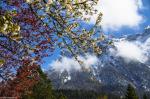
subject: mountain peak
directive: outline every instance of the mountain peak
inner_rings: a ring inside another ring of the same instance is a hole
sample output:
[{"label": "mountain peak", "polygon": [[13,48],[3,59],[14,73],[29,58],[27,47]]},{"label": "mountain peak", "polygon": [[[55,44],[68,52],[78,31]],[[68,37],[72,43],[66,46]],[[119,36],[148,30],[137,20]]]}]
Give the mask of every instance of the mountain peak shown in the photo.
[{"label": "mountain peak", "polygon": [[[125,54],[128,54],[132,57],[123,57],[122,54],[118,54],[117,46],[115,44],[111,49],[112,49],[117,52],[114,54],[110,53],[110,47],[106,47],[102,54],[98,56],[98,64],[90,66],[90,70],[78,71],[74,71],[66,73],[61,73],[57,72],[57,73],[54,71],[48,74],[48,76],[52,81],[52,82],[56,89],[77,89],[94,90],[98,90],[96,91],[102,90],[119,93],[117,92],[121,91],[123,92],[122,88],[128,86],[126,85],[131,84],[135,86],[138,91],[150,91],[150,67],[149,69],[150,63],[150,41],[150,26],[148,26],[145,32],[141,34],[136,34],[125,37],[127,38],[114,39],[114,42],[120,42],[125,41],[130,43],[128,44],[132,46],[127,46],[128,48],[127,53],[122,52]],[[140,61],[141,55],[145,55],[148,59],[147,62],[142,62]],[[125,44],[121,45],[120,50],[124,50],[126,52],[125,47],[121,47],[126,45],[123,45]],[[136,60],[132,60],[129,58],[137,58]],[[128,61],[127,61],[123,58],[128,58]],[[139,51],[138,53],[134,53],[135,51]],[[134,50],[130,49],[134,48]]]}]

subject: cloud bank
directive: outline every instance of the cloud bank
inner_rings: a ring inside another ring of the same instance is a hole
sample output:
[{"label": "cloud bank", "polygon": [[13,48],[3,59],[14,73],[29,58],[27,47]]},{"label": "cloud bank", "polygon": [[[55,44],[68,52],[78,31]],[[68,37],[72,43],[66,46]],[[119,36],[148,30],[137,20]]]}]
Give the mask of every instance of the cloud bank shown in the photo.
[{"label": "cloud bank", "polygon": [[129,62],[130,61],[138,61],[142,63],[143,63],[147,62],[148,58],[148,54],[150,50],[150,38],[149,38],[143,43],[142,43],[138,41],[130,42],[132,41],[123,40],[116,42],[114,42],[114,44],[116,48],[117,49],[110,49],[110,51],[113,55],[122,57],[126,60],[125,61]]},{"label": "cloud bank", "polygon": [[[55,70],[56,71],[61,72],[65,71],[65,70],[69,72],[73,70],[78,71],[82,70],[81,66],[80,65],[74,58],[63,57],[59,60],[56,60],[49,64],[51,68]],[[88,69],[89,68],[93,65],[97,64],[98,60],[98,58],[94,55],[87,54],[83,57],[84,56],[78,56],[78,59],[83,62],[84,66],[83,64],[84,68]]]},{"label": "cloud bank", "polygon": [[[131,28],[136,27],[138,27],[141,22],[142,20],[143,22],[143,17],[139,12],[143,7],[143,5],[142,0],[99,0],[99,2],[97,6],[94,8],[98,9],[98,11],[103,13],[102,26],[105,31],[110,29],[111,30],[117,30],[124,26],[131,27]],[[97,15],[95,15],[91,17],[91,22],[94,23],[95,23],[95,18],[96,20]]]}]

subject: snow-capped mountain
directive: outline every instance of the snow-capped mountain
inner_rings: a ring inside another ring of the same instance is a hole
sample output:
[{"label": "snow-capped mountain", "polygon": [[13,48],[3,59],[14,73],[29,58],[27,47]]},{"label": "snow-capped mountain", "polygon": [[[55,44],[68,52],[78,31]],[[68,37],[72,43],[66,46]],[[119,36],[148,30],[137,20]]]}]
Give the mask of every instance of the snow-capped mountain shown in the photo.
[{"label": "snow-capped mountain", "polygon": [[[55,71],[56,70],[52,69],[49,71],[47,71],[49,79],[50,78],[52,82],[52,83],[56,89],[81,89],[88,90],[103,91],[107,91],[116,93],[120,93],[124,92],[125,88],[128,84],[132,84],[138,91],[149,91],[150,93],[150,28],[146,28],[144,33],[132,35],[122,38],[113,40],[114,44],[113,46],[108,46],[104,48],[102,47],[103,51],[103,53],[102,54],[98,56],[98,63],[95,65],[91,65],[90,70],[86,70],[74,71],[75,70],[69,71],[65,70],[61,72]],[[104,42],[99,45],[103,46],[108,42]]]}]

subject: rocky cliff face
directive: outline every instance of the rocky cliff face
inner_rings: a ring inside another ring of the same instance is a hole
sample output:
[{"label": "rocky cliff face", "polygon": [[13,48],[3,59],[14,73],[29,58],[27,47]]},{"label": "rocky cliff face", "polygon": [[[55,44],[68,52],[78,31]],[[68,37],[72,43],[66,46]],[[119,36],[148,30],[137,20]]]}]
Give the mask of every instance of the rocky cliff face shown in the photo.
[{"label": "rocky cliff face", "polygon": [[[150,91],[150,28],[146,28],[144,33],[127,36],[128,37],[118,39],[114,39],[114,42],[119,42],[123,40],[125,40],[129,42],[135,42],[135,45],[138,41],[138,47],[143,51],[144,49],[144,55],[146,55],[147,60],[143,62],[140,61],[139,58],[137,60],[127,61],[120,55],[115,55],[110,52],[110,49],[117,50],[117,48],[115,45],[112,47],[105,47],[102,54],[98,56],[99,61],[97,65],[91,67],[89,71],[74,71],[70,72],[64,71],[60,73],[61,72],[56,72],[55,70],[51,70],[46,73],[48,73],[48,77],[52,80],[52,83],[56,89],[82,89],[89,90],[104,91],[108,91],[117,93],[121,93],[123,92],[125,88],[129,83],[136,87],[137,90],[142,91]],[[131,51],[129,54],[132,53]]]}]

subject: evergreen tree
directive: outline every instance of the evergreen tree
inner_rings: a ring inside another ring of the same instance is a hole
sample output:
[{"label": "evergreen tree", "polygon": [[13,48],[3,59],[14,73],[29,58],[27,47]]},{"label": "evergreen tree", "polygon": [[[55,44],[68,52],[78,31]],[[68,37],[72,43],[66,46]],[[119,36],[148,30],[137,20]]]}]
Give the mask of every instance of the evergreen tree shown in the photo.
[{"label": "evergreen tree", "polygon": [[108,98],[105,94],[103,98],[104,99],[108,99]]},{"label": "evergreen tree", "polygon": [[[54,93],[53,94],[51,83],[49,79],[48,80],[46,74],[44,74],[42,70],[39,68],[38,71],[40,76],[40,80],[37,84],[33,86],[32,90],[28,91],[26,91],[22,97],[24,99],[56,99]],[[63,97],[62,99],[64,99]]]},{"label": "evergreen tree", "polygon": [[[44,57],[48,57],[54,54],[56,54],[55,51],[60,50],[61,54],[65,55],[66,51],[69,51],[70,56],[74,57],[80,64],[84,64],[78,60],[77,56],[90,50],[97,54],[101,54],[102,52],[101,48],[97,44],[102,41],[103,41],[105,37],[101,31],[100,25],[102,17],[102,13],[99,13],[95,7],[98,3],[98,0],[0,0],[0,51],[0,67],[1,71],[0,76],[0,89],[4,89],[4,91],[0,90],[0,94],[4,96],[8,96],[20,98],[22,93],[34,85],[34,83],[30,82],[29,86],[25,86],[26,84],[20,83],[20,81],[15,74],[18,70],[18,68],[22,67],[27,68],[31,66],[25,65],[24,67],[24,61],[29,60],[33,62],[31,63],[36,63],[41,64]],[[88,30],[86,26],[82,26],[82,23],[88,23],[85,21],[90,21],[90,17],[83,17],[86,15],[87,16],[97,15],[96,21]],[[41,78],[41,81],[34,87],[39,86],[44,89],[50,87],[45,80]],[[12,95],[12,90],[8,90],[7,86],[9,87],[14,82],[16,82],[14,88],[9,88],[14,90]],[[23,75],[33,70],[25,70],[24,74],[19,74],[24,78],[26,77],[21,75]],[[11,78],[16,78],[18,79],[14,79],[11,83]],[[46,94],[41,92],[38,94]],[[23,78],[20,80],[24,82]],[[27,78],[32,79],[28,76]]]},{"label": "evergreen tree", "polygon": [[57,96],[56,94],[57,99],[67,99],[67,97],[61,93],[60,92]]},{"label": "evergreen tree", "polygon": [[143,96],[143,99],[148,99],[147,95],[145,93]]},{"label": "evergreen tree", "polygon": [[129,84],[127,88],[126,95],[125,94],[125,99],[139,99],[137,94],[136,93],[136,92],[133,86]]}]

